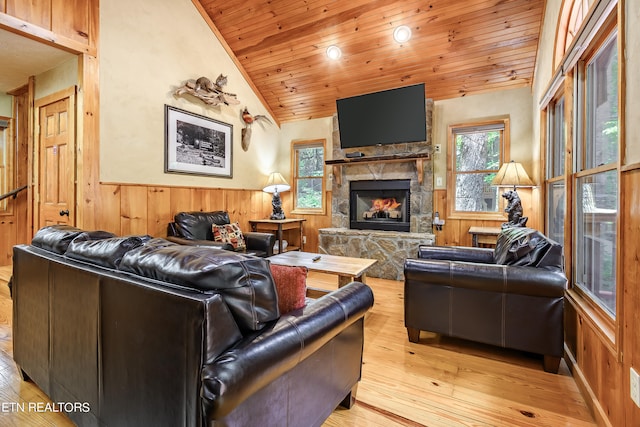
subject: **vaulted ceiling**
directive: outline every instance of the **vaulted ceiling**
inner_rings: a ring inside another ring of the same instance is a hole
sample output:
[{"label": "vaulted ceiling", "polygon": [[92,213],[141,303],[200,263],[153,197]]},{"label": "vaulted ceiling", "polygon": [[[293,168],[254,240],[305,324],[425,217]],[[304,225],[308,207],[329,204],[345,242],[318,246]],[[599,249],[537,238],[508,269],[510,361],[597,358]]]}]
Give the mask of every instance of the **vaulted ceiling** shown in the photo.
[{"label": "vaulted ceiling", "polygon": [[[537,52],[539,33],[544,10],[544,0],[321,0],[194,0],[200,3],[201,11],[209,17],[278,121],[283,122],[330,116],[335,113],[335,99],[425,82],[427,97],[437,100],[531,85]],[[410,26],[413,37],[403,45],[394,41],[392,35],[394,28],[400,25]],[[337,60],[328,60],[325,50],[331,45],[340,46],[343,56]]]}]

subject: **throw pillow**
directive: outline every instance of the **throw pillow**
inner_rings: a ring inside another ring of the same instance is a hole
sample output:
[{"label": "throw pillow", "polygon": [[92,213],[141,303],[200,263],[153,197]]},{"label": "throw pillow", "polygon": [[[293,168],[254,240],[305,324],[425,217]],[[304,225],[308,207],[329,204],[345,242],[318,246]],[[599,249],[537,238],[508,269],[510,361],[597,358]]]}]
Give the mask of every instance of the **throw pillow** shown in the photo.
[{"label": "throw pillow", "polygon": [[494,253],[494,259],[496,264],[516,266],[526,266],[562,269],[563,261],[562,246],[548,238],[538,231],[534,229],[519,227],[512,227],[503,230],[500,235]]},{"label": "throw pillow", "polygon": [[306,303],[306,280],[308,271],[306,267],[296,267],[271,264],[271,271],[275,284],[278,297],[278,305],[280,313],[284,314],[297,309],[304,307]]},{"label": "throw pillow", "polygon": [[237,250],[242,250],[246,249],[246,245],[243,233],[240,229],[239,225],[236,221],[235,223],[220,225],[212,224],[212,232],[215,242],[229,243]]},{"label": "throw pillow", "polygon": [[498,237],[494,253],[494,263],[502,265],[512,265],[532,250],[532,248],[529,244],[531,235],[535,234],[537,230],[523,227],[509,227],[503,229]]}]

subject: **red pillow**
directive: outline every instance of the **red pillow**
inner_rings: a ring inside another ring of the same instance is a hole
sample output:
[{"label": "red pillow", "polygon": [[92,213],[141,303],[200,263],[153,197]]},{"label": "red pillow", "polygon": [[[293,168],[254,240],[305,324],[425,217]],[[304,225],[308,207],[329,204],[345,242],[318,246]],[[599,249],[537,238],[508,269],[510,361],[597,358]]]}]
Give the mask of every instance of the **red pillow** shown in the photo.
[{"label": "red pillow", "polygon": [[278,305],[281,315],[305,306],[306,289],[307,267],[296,267],[271,264],[271,271],[275,284],[278,297]]}]

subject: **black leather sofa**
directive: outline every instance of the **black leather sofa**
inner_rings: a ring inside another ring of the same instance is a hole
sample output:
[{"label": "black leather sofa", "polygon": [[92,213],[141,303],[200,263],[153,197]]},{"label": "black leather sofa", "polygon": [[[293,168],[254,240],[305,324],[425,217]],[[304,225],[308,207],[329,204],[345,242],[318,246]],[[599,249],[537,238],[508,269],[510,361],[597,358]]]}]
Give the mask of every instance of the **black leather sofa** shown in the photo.
[{"label": "black leather sofa", "polygon": [[563,255],[561,246],[534,229],[513,227],[503,230],[499,236],[495,250],[482,248],[423,246],[419,247],[418,258],[405,260],[405,324],[410,342],[418,342],[421,330],[544,355],[544,371],[557,373],[564,350],[564,296],[567,280],[563,270]]},{"label": "black leather sofa", "polygon": [[105,232],[87,232],[68,226],[53,226],[40,229],[30,245],[14,246],[13,285],[14,359],[26,379],[31,378],[78,426],[319,426],[340,403],[348,407],[353,403],[362,365],[364,315],[373,303],[372,289],[357,281],[315,300],[308,300],[305,307],[286,314],[279,313],[276,294],[268,260],[204,247],[185,246],[147,236],[116,237]]},{"label": "black leather sofa", "polygon": [[[226,211],[203,212],[196,211],[194,212],[180,212],[174,216],[174,222],[168,223],[167,234],[167,239],[173,242],[184,245],[207,246],[216,247],[227,250],[234,250],[233,246],[228,243],[215,242],[212,230],[212,225],[224,225],[230,223],[230,217]],[[276,239],[274,234],[258,232],[242,232],[246,241],[246,249],[242,252],[260,257],[269,257],[273,255],[273,249]]]}]

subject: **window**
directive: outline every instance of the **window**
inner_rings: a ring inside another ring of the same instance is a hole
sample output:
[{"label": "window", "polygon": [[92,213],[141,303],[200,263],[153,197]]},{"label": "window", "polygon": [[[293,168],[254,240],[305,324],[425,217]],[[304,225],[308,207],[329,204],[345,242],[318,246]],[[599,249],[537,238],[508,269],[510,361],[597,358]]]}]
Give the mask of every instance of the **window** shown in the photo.
[{"label": "window", "polygon": [[581,115],[579,119],[584,130],[577,143],[574,201],[575,205],[574,256],[574,282],[579,289],[614,319],[616,315],[616,264],[618,189],[618,75],[617,32],[613,29],[593,53],[588,56],[579,68],[580,78],[579,94]]},{"label": "window", "polygon": [[449,151],[450,155],[449,168],[451,179],[448,179],[448,192],[454,195],[450,200],[450,216],[479,218],[478,215],[493,219],[503,219],[499,188],[490,184],[492,180],[507,157],[509,128],[509,123],[508,119],[497,121],[465,124],[449,126]]},{"label": "window", "polygon": [[325,168],[324,162],[325,140],[314,140],[312,141],[292,142],[292,162],[293,180],[292,187],[294,196],[293,199],[293,213],[304,214],[325,214],[325,178],[324,174]]},{"label": "window", "polygon": [[563,57],[571,45],[583,21],[589,10],[589,4],[588,0],[566,0],[563,3],[559,18],[558,29],[556,36],[556,43],[554,55],[554,63],[557,68]]},{"label": "window", "polygon": [[564,240],[565,202],[565,151],[566,141],[564,109],[565,102],[564,97],[560,95],[550,103],[547,109],[547,130],[548,128],[546,157],[547,161],[546,174],[547,216],[547,235],[552,239],[562,244]]},{"label": "window", "polygon": [[549,115],[548,120],[550,132],[548,138],[549,141],[547,153],[547,178],[550,179],[554,177],[563,176],[565,169],[564,165],[565,161],[565,146],[566,140],[564,116],[564,97],[562,96],[550,104],[549,111]]},{"label": "window", "polygon": [[564,225],[566,213],[565,202],[565,194],[566,192],[564,179],[547,182],[547,235],[553,240],[561,244],[564,244],[564,236],[565,234]]}]

